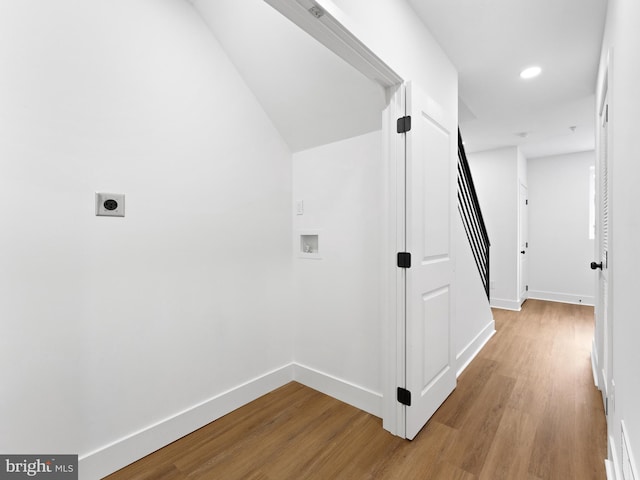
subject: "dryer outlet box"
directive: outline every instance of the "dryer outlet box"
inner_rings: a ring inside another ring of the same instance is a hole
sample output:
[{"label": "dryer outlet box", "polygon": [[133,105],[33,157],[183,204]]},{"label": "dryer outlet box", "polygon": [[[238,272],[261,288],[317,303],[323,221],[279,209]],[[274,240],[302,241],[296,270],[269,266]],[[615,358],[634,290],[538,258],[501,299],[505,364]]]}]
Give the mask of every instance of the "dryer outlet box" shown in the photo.
[{"label": "dryer outlet box", "polygon": [[96,208],[96,216],[106,216],[125,217],[125,194],[95,192]]}]

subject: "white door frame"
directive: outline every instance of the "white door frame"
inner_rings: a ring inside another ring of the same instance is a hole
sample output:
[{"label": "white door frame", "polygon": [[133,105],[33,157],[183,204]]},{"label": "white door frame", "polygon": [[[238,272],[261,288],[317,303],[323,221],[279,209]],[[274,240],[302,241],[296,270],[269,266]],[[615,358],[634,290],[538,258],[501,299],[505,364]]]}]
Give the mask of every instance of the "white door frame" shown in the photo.
[{"label": "white door frame", "polygon": [[[613,377],[612,358],[613,318],[611,306],[612,302],[612,247],[614,240],[613,235],[611,181],[611,139],[610,134],[613,117],[611,110],[612,101],[610,88],[612,71],[612,49],[607,53],[605,71],[600,89],[598,93],[598,109],[596,113],[597,129],[597,143],[596,190],[597,194],[596,207],[596,235],[594,259],[596,263],[602,262],[603,266],[602,271],[597,273],[596,288],[595,328],[592,352],[592,361],[596,385],[601,390],[607,413],[610,414],[615,408],[615,383]],[[607,136],[606,151],[608,178],[608,250],[605,256],[601,250],[602,236],[601,216],[602,176],[602,143],[603,115],[609,116],[606,127],[608,132]],[[607,303],[601,295],[601,284],[605,279]]]},{"label": "white door frame", "polygon": [[396,133],[396,119],[405,115],[404,79],[393,70],[360,40],[355,34],[356,30],[348,17],[329,0],[263,0],[366,76],[386,89],[388,105],[383,114],[383,155],[387,163],[384,197],[385,205],[382,247],[380,253],[383,284],[381,299],[382,324],[382,413],[383,427],[394,435],[405,437],[405,408],[396,398],[397,386],[405,386],[405,272],[394,264],[397,252],[404,251],[405,239],[405,181],[404,170],[405,148],[404,136]]},{"label": "white door frame", "polygon": [[406,385],[406,270],[396,266],[395,261],[397,252],[406,251],[406,227],[405,136],[397,133],[396,128],[397,119],[405,115],[406,97],[404,85],[399,85],[394,90],[389,89],[390,96],[389,105],[384,111],[383,122],[383,154],[387,161],[385,206],[387,206],[384,245],[381,253],[383,278],[386,284],[383,290],[381,310],[383,316],[382,321],[383,340],[382,344],[383,366],[383,428],[395,435],[405,438],[406,416],[406,407],[397,401],[397,387]]},{"label": "white door frame", "polygon": [[[518,207],[519,211],[518,218],[519,227],[518,236],[518,294],[520,307],[528,298],[528,273],[529,269],[528,260],[528,209],[528,186],[519,181],[518,192]],[[523,205],[522,198],[524,192],[525,202]]]}]

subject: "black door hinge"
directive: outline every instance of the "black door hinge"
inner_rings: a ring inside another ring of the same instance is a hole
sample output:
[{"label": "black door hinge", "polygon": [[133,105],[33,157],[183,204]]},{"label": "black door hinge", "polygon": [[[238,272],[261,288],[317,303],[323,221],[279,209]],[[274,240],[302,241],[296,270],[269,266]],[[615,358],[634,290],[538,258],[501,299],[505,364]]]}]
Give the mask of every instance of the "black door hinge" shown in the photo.
[{"label": "black door hinge", "polygon": [[410,268],[411,266],[411,254],[407,252],[398,252],[397,257],[397,266],[401,268]]},{"label": "black door hinge", "polygon": [[397,389],[397,401],[402,404],[407,406],[411,406],[411,392],[406,389],[399,387]]},{"label": "black door hinge", "polygon": [[528,293],[529,289],[529,287],[527,284],[526,286],[526,290]]},{"label": "black door hinge", "polygon": [[397,133],[405,133],[411,130],[411,116],[406,116],[398,118],[397,123]]},{"label": "black door hinge", "polygon": [[525,205],[528,205],[528,199],[525,200]]}]

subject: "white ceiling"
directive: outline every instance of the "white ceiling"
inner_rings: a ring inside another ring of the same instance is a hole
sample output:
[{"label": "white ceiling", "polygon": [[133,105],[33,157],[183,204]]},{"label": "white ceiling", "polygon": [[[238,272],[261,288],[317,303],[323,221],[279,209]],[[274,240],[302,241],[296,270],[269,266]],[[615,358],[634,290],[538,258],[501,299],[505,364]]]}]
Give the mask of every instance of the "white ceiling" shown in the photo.
[{"label": "white ceiling", "polygon": [[[594,149],[594,140],[596,79],[606,12],[606,0],[408,0],[459,70],[460,127],[467,151],[477,151],[517,144],[527,158]],[[538,78],[522,81],[519,72],[529,65],[539,65],[543,71]],[[577,127],[573,133],[570,129],[571,125]]]},{"label": "white ceiling", "polygon": [[[607,0],[408,0],[459,70],[460,124],[468,152],[518,145],[527,158],[593,149],[596,76]],[[384,98],[382,89],[317,42],[261,0],[192,0],[242,76],[293,151],[297,151],[379,129]],[[532,64],[542,66],[541,77],[526,81],[519,78],[519,71]]]}]

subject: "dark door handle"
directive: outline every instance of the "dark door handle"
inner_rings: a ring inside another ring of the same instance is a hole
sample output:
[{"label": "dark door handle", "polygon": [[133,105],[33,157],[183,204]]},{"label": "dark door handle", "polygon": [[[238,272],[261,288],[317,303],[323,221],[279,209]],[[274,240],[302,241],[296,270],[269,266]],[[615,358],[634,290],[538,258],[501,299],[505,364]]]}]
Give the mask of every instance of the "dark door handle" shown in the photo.
[{"label": "dark door handle", "polygon": [[601,269],[601,271],[603,267],[603,263],[602,262],[598,263],[594,262],[591,262],[590,266],[592,270]]},{"label": "dark door handle", "polygon": [[523,250],[519,252],[522,254],[525,254],[525,250]]}]

